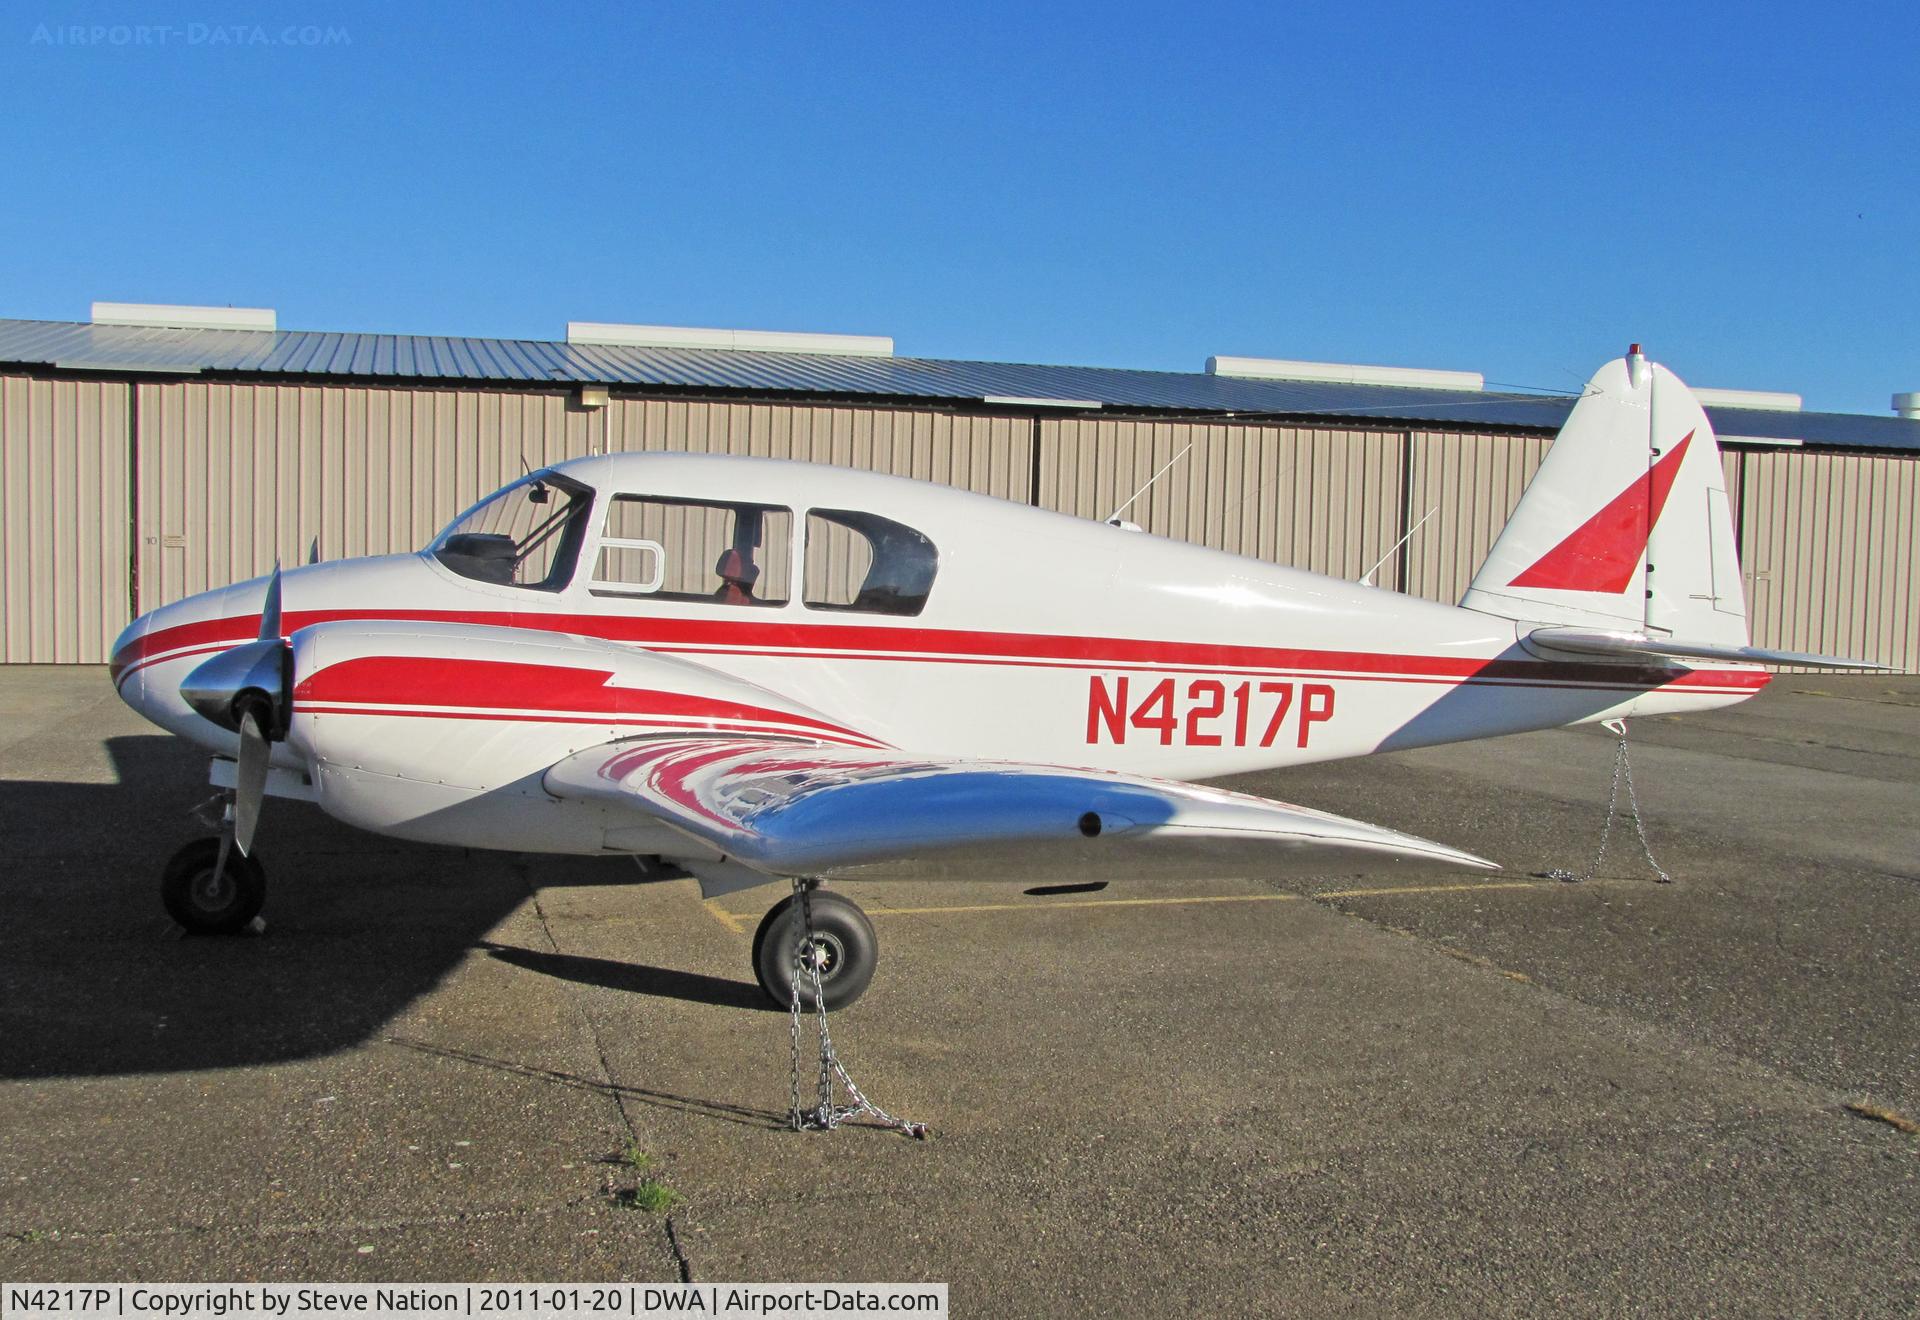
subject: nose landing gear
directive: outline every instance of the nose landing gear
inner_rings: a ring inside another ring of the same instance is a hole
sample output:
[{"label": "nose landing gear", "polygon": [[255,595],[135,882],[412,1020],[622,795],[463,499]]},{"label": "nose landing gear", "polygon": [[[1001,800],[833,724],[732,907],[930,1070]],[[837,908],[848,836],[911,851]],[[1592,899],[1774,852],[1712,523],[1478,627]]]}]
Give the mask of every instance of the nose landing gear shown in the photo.
[{"label": "nose landing gear", "polygon": [[235,934],[247,928],[260,911],[264,901],[265,875],[258,858],[242,855],[225,836],[195,839],[176,851],[163,868],[161,894],[167,913],[191,934]]}]

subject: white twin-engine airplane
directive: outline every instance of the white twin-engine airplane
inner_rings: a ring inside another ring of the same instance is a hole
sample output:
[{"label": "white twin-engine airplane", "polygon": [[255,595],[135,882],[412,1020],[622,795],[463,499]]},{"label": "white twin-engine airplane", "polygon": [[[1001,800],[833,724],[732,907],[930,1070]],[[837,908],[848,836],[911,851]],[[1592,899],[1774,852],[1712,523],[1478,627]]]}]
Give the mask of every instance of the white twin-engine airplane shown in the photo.
[{"label": "white twin-engine airplane", "polygon": [[[258,914],[265,886],[252,846],[263,795],[307,799],[348,824],[415,841],[543,853],[624,854],[685,869],[709,896],[785,879],[796,887],[761,923],[752,954],[758,982],[779,1005],[817,968],[829,1008],[852,1002],[872,979],[878,948],[865,913],[818,881],[920,862],[947,876],[1095,878],[1118,849],[1144,850],[1170,868],[1328,869],[1386,860],[1495,869],[1475,855],[1351,819],[1179,781],[1650,713],[1708,710],[1750,697],[1769,680],[1759,663],[1849,663],[1752,649],[1716,439],[1691,392],[1636,349],[1596,374],[1459,608],[917,481],[783,461],[649,453],[598,455],[534,472],[468,510],[421,553],[314,564],[185,599],[138,618],[117,642],[111,673],[122,698],[153,721],[214,753],[214,783],[235,789],[227,832],[183,847],[163,874],[167,910],[192,931],[239,931]],[[801,888],[810,895],[813,944],[803,951]]]}]

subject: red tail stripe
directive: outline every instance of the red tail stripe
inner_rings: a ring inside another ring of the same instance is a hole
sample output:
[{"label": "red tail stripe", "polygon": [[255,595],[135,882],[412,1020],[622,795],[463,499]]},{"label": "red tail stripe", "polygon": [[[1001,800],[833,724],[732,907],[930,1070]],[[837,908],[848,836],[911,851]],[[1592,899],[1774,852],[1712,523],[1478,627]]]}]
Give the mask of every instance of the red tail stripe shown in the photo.
[{"label": "red tail stripe", "polygon": [[1627,589],[1654,525],[1658,520],[1694,433],[1690,431],[1670,452],[1662,457],[1645,476],[1636,476],[1628,486],[1578,528],[1511,581],[1511,586],[1617,594]]}]

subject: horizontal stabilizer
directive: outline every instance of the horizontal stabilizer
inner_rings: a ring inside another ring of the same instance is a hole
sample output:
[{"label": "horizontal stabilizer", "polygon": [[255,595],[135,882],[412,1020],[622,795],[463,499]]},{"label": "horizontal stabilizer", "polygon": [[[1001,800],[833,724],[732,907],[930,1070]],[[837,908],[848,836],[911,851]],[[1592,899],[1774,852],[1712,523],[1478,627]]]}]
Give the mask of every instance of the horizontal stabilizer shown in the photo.
[{"label": "horizontal stabilizer", "polygon": [[1605,656],[1694,659],[1741,663],[1887,671],[1892,667],[1878,662],[1747,646],[1689,642],[1676,638],[1655,637],[1638,633],[1582,630],[1554,627],[1532,629],[1524,638],[1529,647],[1545,647],[1556,651]]}]

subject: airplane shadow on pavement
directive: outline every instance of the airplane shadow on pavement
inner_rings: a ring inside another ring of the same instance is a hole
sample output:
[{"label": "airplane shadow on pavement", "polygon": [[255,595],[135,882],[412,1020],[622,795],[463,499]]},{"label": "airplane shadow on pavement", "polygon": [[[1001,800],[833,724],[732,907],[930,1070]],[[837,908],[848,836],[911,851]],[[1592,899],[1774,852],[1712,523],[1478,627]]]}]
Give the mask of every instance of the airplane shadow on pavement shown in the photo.
[{"label": "airplane shadow on pavement", "polygon": [[[637,995],[695,1001],[731,1009],[768,1012],[757,986],[689,971],[491,943],[486,938],[539,887],[642,883],[631,864],[619,859],[537,858],[415,845],[358,832],[301,803],[271,802],[264,813],[258,848],[268,876],[266,937],[184,938],[160,907],[160,867],[177,846],[206,831],[187,812],[210,796],[203,757],[173,738],[157,734],[108,738],[116,783],[0,778],[0,1078],[164,1072],[242,1066],[309,1058],[358,1045],[378,1034],[476,948],[525,971]],[[1465,725],[1497,724],[1515,705],[1512,688],[1474,685],[1454,688],[1388,740],[1387,748],[1449,741]],[[1564,720],[1604,710],[1618,694],[1575,690],[1556,696]],[[1516,646],[1502,660],[1523,658]]]},{"label": "airplane shadow on pavement", "polygon": [[187,812],[210,795],[202,757],[166,736],[122,736],[107,740],[117,783],[0,781],[0,1078],[169,1072],[264,1064],[313,1057],[364,1043],[437,983],[476,947],[534,972],[638,994],[696,1000],[730,1008],[763,1009],[757,986],[689,972],[489,945],[484,937],[530,897],[532,885],[633,883],[637,873],[623,860],[518,857],[409,844],[354,831],[306,805],[275,801],[265,809],[258,848],[268,875],[265,937],[185,938],[159,905],[159,870],[174,848],[205,831]]},{"label": "airplane shadow on pavement", "polygon": [[771,1004],[755,983],[728,980],[707,975],[600,958],[540,951],[482,941],[481,945],[497,960],[559,979],[615,990],[765,1012],[787,1012]]}]

